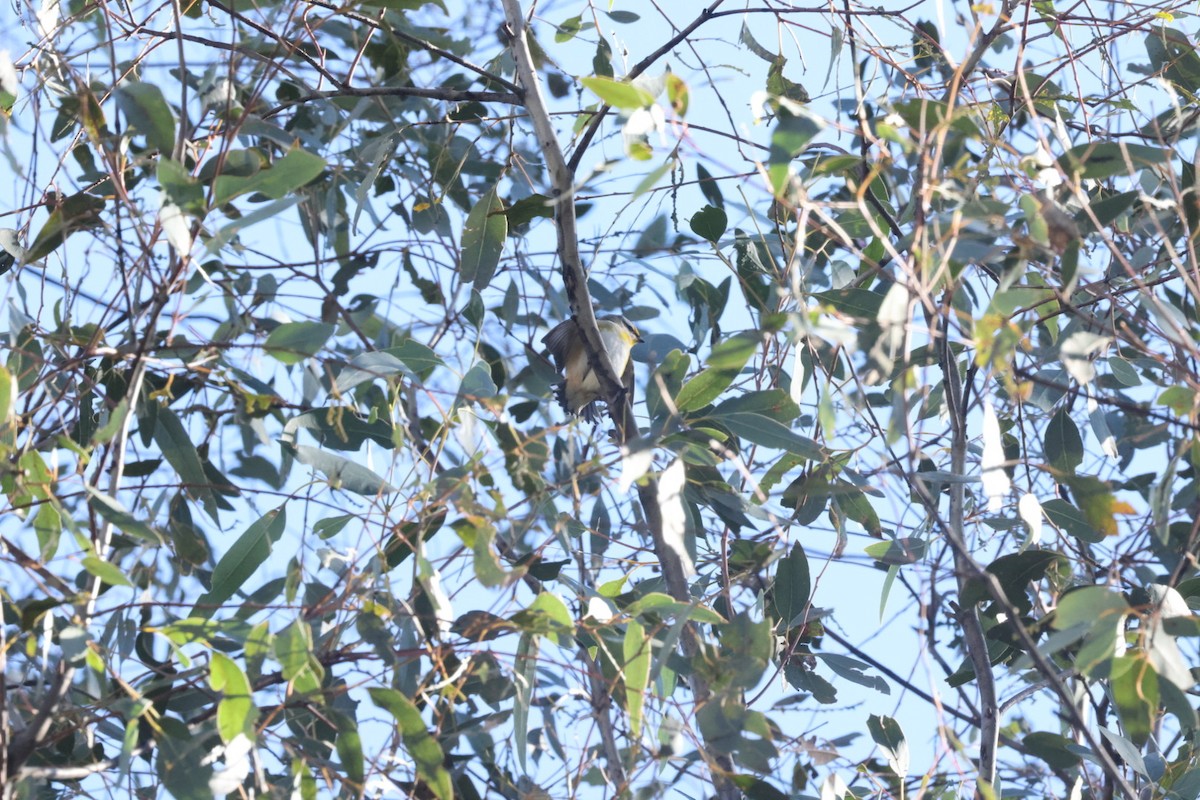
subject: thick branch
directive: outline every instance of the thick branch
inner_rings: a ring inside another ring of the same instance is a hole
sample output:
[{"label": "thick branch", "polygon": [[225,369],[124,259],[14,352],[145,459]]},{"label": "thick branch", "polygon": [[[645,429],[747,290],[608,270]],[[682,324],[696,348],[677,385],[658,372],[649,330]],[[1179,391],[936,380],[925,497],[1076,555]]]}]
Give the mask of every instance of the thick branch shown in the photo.
[{"label": "thick branch", "polygon": [[[999,726],[997,692],[985,635],[976,604],[958,611],[967,652],[974,670],[979,699],[980,752],[976,798],[987,797],[979,783],[996,789],[996,763]],[[942,328],[939,343],[947,406],[951,427],[951,473],[957,476],[965,475],[967,446],[966,406],[956,361],[948,344],[947,318],[949,303],[940,317]],[[954,554],[956,579],[960,596],[965,592],[969,581],[981,570],[968,553],[963,532],[965,486],[961,481],[950,484],[949,510],[946,534]]]},{"label": "thick branch", "polygon": [[[609,361],[600,337],[579,251],[574,202],[574,167],[565,160],[540,87],[540,81],[529,50],[524,19],[519,0],[503,0],[511,46],[525,104],[541,150],[545,157],[551,182],[551,196],[554,200],[558,239],[558,253],[562,266],[565,289],[591,364],[607,393],[610,413],[617,425],[621,443],[636,435],[637,430],[628,393]],[[664,542],[657,484],[652,478],[638,487],[639,498],[670,593],[677,601],[688,603],[691,599],[686,574],[678,555]],[[721,800],[737,800],[742,794],[727,778],[734,768],[728,756],[708,751],[704,756],[711,769],[716,796]],[[700,654],[700,637],[694,625],[687,624],[681,634],[681,643],[685,654],[690,660]],[[690,684],[695,702],[698,707],[711,699],[711,692],[705,680],[693,675]],[[597,116],[592,125],[600,124]]]},{"label": "thick branch", "polygon": [[[950,519],[942,522],[937,512],[937,501],[921,481],[909,481],[922,501],[940,525],[954,555],[960,593],[966,580],[972,578],[982,582],[991,600],[1010,623],[1023,650],[1028,653],[1036,669],[1057,697],[1069,723],[1080,732],[1101,768],[1128,800],[1136,798],[1138,793],[1128,782],[1095,731],[1084,720],[1057,668],[1041,653],[1035,640],[1021,621],[1020,612],[1013,606],[995,576],[981,567],[972,557],[962,534],[964,483],[950,485]],[[988,780],[986,769],[990,770],[994,781],[996,739],[998,735],[999,709],[990,662],[986,653],[986,640],[979,641],[983,635],[976,608],[964,609],[960,616],[969,653],[980,685],[981,741],[980,780]],[[942,321],[939,346],[952,430],[952,468],[956,474],[964,474],[965,468],[967,403],[944,325],[948,309],[938,316]],[[984,680],[988,681],[987,692],[991,700],[985,700]],[[985,747],[991,749],[990,757],[985,761]]]},{"label": "thick branch", "polygon": [[541,151],[545,157],[551,185],[550,192],[554,205],[558,243],[557,251],[562,264],[564,284],[571,310],[577,322],[592,367],[609,397],[623,396],[623,385],[608,359],[599,333],[578,247],[578,234],[574,201],[574,173],[565,160],[541,90],[541,85],[528,44],[524,19],[518,0],[503,0],[514,59],[524,102]]}]

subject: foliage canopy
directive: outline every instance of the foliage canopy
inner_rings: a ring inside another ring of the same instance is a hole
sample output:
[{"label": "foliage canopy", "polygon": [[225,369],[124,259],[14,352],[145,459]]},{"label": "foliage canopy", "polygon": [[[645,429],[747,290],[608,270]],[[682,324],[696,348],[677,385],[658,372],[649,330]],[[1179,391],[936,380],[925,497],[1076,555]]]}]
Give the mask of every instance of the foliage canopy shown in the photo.
[{"label": "foliage canopy", "polygon": [[[1,761],[5,797],[170,796],[632,797],[949,796],[1198,797],[1195,679],[1200,593],[1200,284],[1196,158],[1200,57],[1190,3],[1113,1],[1095,9],[1044,0],[895,10],[851,2],[812,10],[774,1],[664,10],[656,3],[455,3],[450,0],[174,0],[166,4],[45,0],[19,9],[21,46],[0,53],[0,122],[14,195],[0,210],[5,329],[0,381]],[[574,315],[587,352],[599,355],[596,313],[623,313],[643,329],[631,393],[599,358],[610,418],[596,427],[563,417],[550,398],[557,377],[539,342],[548,328]]]}]

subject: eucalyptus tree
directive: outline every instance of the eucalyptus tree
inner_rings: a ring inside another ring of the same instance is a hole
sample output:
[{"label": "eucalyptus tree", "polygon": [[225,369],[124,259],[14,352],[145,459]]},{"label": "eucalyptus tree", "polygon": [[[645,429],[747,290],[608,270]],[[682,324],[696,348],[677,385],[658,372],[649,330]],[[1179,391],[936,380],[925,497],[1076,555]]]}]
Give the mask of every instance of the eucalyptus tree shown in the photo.
[{"label": "eucalyptus tree", "polygon": [[[0,759],[6,797],[93,795],[517,797],[798,796],[1197,796],[1194,688],[1198,537],[1196,139],[1200,66],[1187,4],[1164,1],[1061,7],[1051,3],[864,5],[581,3],[299,0],[45,3],[19,6],[0,58],[0,106],[12,196],[0,211],[6,350],[0,374],[0,563],[4,563]],[[606,400],[601,423],[563,417],[542,336],[571,317]],[[631,381],[606,361],[596,315],[623,314],[642,330]]]}]

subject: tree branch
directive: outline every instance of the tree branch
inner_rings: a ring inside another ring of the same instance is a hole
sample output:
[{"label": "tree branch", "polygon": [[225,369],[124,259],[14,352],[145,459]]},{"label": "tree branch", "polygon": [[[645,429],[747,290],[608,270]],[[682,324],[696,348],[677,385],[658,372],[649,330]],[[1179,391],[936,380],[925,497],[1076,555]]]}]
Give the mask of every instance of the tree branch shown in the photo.
[{"label": "tree branch", "polygon": [[[974,670],[979,698],[980,753],[975,797],[981,799],[989,796],[979,784],[985,784],[998,794],[996,783],[996,764],[999,727],[997,692],[985,635],[976,605],[960,609],[958,614],[968,655]],[[941,326],[938,346],[940,351],[947,409],[951,427],[951,474],[958,476],[965,475],[967,446],[967,409],[956,360],[950,347],[947,327],[950,314],[949,301],[937,317]],[[954,555],[956,579],[960,596],[966,591],[968,583],[982,570],[968,554],[963,531],[965,483],[953,482],[950,486],[949,511],[945,531]]]},{"label": "tree branch", "polygon": [[393,87],[343,87],[335,90],[323,91],[315,91],[280,106],[282,108],[321,99],[329,99],[341,97],[416,97],[453,102],[496,102],[516,105],[522,101],[516,93],[504,92],[465,90],[455,90],[443,88],[430,88],[410,86],[397,86]]},{"label": "tree branch", "polygon": [[[634,65],[625,76],[626,81],[641,74],[660,58],[670,51],[703,24],[711,19],[724,0],[717,0],[703,10],[700,15],[663,45]],[[602,105],[591,119],[572,155],[568,165],[573,175],[578,169],[579,163],[607,114],[612,108],[608,105]]]},{"label": "tree branch", "polygon": [[[1137,793],[1127,781],[1104,744],[1083,718],[1070,692],[1061,679],[1059,671],[1039,650],[1036,642],[1020,620],[1020,613],[1011,603],[994,575],[983,568],[974,560],[965,542],[962,526],[965,483],[951,483],[949,521],[942,521],[937,512],[937,502],[921,481],[909,481],[940,526],[953,553],[960,594],[969,578],[981,581],[991,599],[1005,616],[1040,674],[1059,699],[1071,724],[1079,730],[1100,766],[1128,800],[1135,800]],[[998,738],[999,706],[977,606],[961,611],[960,618],[980,693],[981,736],[979,778],[990,782],[994,788],[996,744]],[[946,397],[952,429],[951,459],[953,475],[965,474],[967,404],[946,329],[949,311],[938,315],[942,326],[938,332],[941,366],[946,384]],[[983,797],[977,787],[976,798]]]},{"label": "tree branch", "polygon": [[[524,101],[540,147],[546,159],[557,221],[558,249],[566,292],[590,362],[607,394],[610,414],[614,418],[622,445],[638,434],[630,397],[609,361],[598,332],[585,271],[579,254],[574,197],[574,166],[565,160],[540,88],[540,83],[528,45],[524,16],[518,0],[503,0],[511,46]],[[670,594],[679,602],[690,603],[691,597],[686,574],[679,556],[664,541],[658,495],[658,482],[651,478],[642,482],[638,489],[639,499]],[[710,767],[715,791],[719,800],[736,800],[742,794],[727,777],[733,770],[732,760],[726,755],[710,751],[702,754]],[[685,656],[694,660],[700,653],[700,638],[694,625],[690,623],[683,628],[680,639]],[[711,691],[703,679],[693,674],[690,683],[695,704],[699,707],[711,699]],[[707,11],[680,36],[686,35],[705,19]],[[599,124],[601,114],[593,118],[591,131]],[[576,155],[586,148],[585,140]]]}]

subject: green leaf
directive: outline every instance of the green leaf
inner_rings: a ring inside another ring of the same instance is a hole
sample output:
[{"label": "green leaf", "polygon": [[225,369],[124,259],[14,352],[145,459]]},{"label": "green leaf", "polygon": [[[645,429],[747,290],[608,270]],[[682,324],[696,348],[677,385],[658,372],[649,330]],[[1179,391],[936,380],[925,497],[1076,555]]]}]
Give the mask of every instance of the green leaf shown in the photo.
[{"label": "green leaf", "polygon": [[[630,617],[640,617],[647,614],[652,614],[658,617],[671,617],[690,619],[707,624],[719,624],[726,621],[721,615],[706,607],[693,603],[683,603],[661,592],[649,592],[628,605],[624,610]],[[616,596],[605,592],[615,590],[618,594],[624,585],[624,580],[611,582],[600,587],[602,596]]]},{"label": "green leaf", "polygon": [[264,344],[264,349],[278,361],[286,365],[293,365],[316,354],[323,347],[335,330],[335,326],[327,323],[308,321],[281,324],[269,334]]},{"label": "green leaf", "polygon": [[[1029,585],[1041,581],[1049,570],[1064,560],[1062,556],[1049,550],[1031,550],[1024,552],[1008,554],[996,559],[987,566],[987,572],[991,573],[1004,591],[1006,599],[1023,613],[1028,613],[1032,607],[1028,594]],[[963,605],[992,601],[993,597],[982,581],[973,579],[968,581],[960,600]]]},{"label": "green leaf", "polygon": [[871,715],[868,720],[868,729],[874,742],[878,745],[888,761],[889,765],[899,778],[904,779],[908,773],[910,759],[908,746],[900,725],[891,717],[876,715]]},{"label": "green leaf", "polygon": [[627,109],[636,109],[648,107],[654,103],[654,97],[643,89],[630,83],[615,80],[607,77],[597,76],[580,79],[584,86],[596,94],[605,104],[616,108]]},{"label": "green leaf", "polygon": [[279,200],[313,180],[323,172],[326,166],[324,159],[295,145],[280,159],[268,168],[246,177],[224,174],[217,176],[213,182],[214,205],[222,206],[241,195],[249,193],[260,193],[272,199]]},{"label": "green leaf", "polygon": [[1107,728],[1099,727],[1098,731],[1111,747],[1117,757],[1139,775],[1148,776],[1147,767],[1139,749],[1127,738]]},{"label": "green leaf", "polygon": [[715,414],[711,417],[725,426],[735,435],[756,444],[776,449],[784,450],[812,461],[824,461],[825,455],[820,446],[813,440],[799,435],[784,425],[766,417],[751,413],[739,412],[717,416]]},{"label": "green leaf", "polygon": [[211,184],[219,175],[244,178],[252,176],[266,168],[269,164],[263,151],[256,148],[232,148],[224,153],[222,158],[211,158],[202,165],[198,173],[197,180],[206,185]]},{"label": "green leaf", "polygon": [[712,368],[703,370],[684,384],[674,401],[679,412],[685,414],[705,407],[720,395],[732,382],[739,372]]},{"label": "green leaf", "polygon": [[762,337],[756,332],[742,332],[723,341],[714,346],[707,360],[708,366],[713,368],[740,371],[749,359],[762,346]]},{"label": "green leaf", "polygon": [[156,770],[160,784],[176,800],[213,800],[213,793],[209,788],[208,782],[214,771],[210,761],[211,743],[205,741],[205,737],[195,736],[185,723],[171,716],[159,720],[161,734],[155,736]]},{"label": "green leaf", "polygon": [[862,686],[873,689],[885,695],[890,695],[890,687],[881,676],[869,674],[865,671],[870,669],[871,665],[853,658],[839,654],[826,651],[814,654],[821,662],[825,664],[838,676]]},{"label": "green leaf", "polygon": [[1090,204],[1091,211],[1100,227],[1106,227],[1132,208],[1141,194],[1135,191],[1122,192]]},{"label": "green leaf", "polygon": [[1082,462],[1084,454],[1083,443],[1077,427],[1065,408],[1061,408],[1049,422],[1046,429],[1044,441],[1044,452],[1048,465],[1063,473],[1072,474]]},{"label": "green leaf", "polygon": [[357,416],[352,409],[341,406],[329,406],[306,412],[289,420],[285,425],[281,440],[290,444],[295,444],[296,431],[303,429],[310,432],[320,445],[331,449],[354,452],[358,450],[368,440],[385,449],[394,449],[394,427],[380,417],[370,421]]},{"label": "green leaf", "polygon": [[564,43],[575,37],[583,28],[582,18],[579,14],[568,19],[556,26],[556,30],[554,38],[556,43]]},{"label": "green leaf", "polygon": [[324,669],[314,655],[312,633],[308,624],[302,620],[295,620],[276,635],[273,644],[273,652],[276,660],[281,664],[283,677],[292,684],[293,689],[300,694],[313,694],[320,690],[324,674]]},{"label": "green leaf", "polygon": [[17,407],[17,400],[20,392],[17,379],[9,369],[0,363],[0,449],[0,454],[6,457],[16,445]]},{"label": "green leaf", "polygon": [[169,407],[158,407],[155,414],[153,437],[167,461],[180,477],[184,491],[192,498],[198,498],[213,521],[218,521],[218,505],[202,460],[191,437],[179,419]]},{"label": "green leaf", "polygon": [[62,516],[52,503],[43,503],[32,521],[38,541],[40,558],[44,562],[48,562],[56,555],[59,544],[63,526]]},{"label": "green leaf", "polygon": [[696,164],[697,179],[701,191],[709,206],[719,209],[724,209],[724,203],[723,196],[720,190],[719,183],[702,163]]},{"label": "green leaf", "polygon": [[414,11],[422,9],[427,6],[436,6],[444,13],[448,13],[447,8],[443,0],[362,0],[362,4],[366,6],[397,11]]},{"label": "green leaf", "polygon": [[1125,734],[1140,749],[1147,741],[1151,734],[1159,703],[1159,680],[1154,668],[1144,653],[1114,657],[1110,673],[1111,689]]},{"label": "green leaf", "polygon": [[132,583],[117,566],[94,555],[87,555],[82,560],[82,565],[89,574],[112,586],[132,586]]},{"label": "green leaf", "polygon": [[389,571],[395,568],[411,556],[418,541],[425,541],[442,528],[447,515],[444,507],[431,512],[422,514],[415,520],[401,523],[394,527],[384,547],[384,551]]},{"label": "green leaf", "polygon": [[[611,79],[614,75],[612,64],[612,58],[613,52],[606,36],[597,37],[596,48],[593,55],[592,62],[593,70],[597,76],[606,77]],[[585,117],[581,114],[581,123]]]},{"label": "green leaf", "polygon": [[137,133],[144,135],[148,146],[163,155],[169,155],[174,148],[175,136],[175,120],[162,92],[157,85],[139,82],[127,82],[116,89],[115,98],[119,109],[124,113],[130,124]]},{"label": "green leaf", "polygon": [[508,219],[504,214],[503,205],[497,194],[497,190],[494,186],[476,203],[469,213],[463,228],[461,250],[461,270],[463,280],[481,291],[489,285],[494,275],[503,251],[503,245],[508,232]]},{"label": "green leaf", "polygon": [[485,361],[479,361],[474,364],[463,377],[459,390],[459,399],[469,402],[476,402],[496,397],[499,390],[493,379],[491,369]]},{"label": "green leaf", "polygon": [[89,506],[107,521],[117,526],[122,532],[138,538],[147,543],[157,546],[165,543],[165,539],[157,530],[133,516],[124,506],[112,498],[89,485],[86,489],[89,495]]},{"label": "green leaf", "polygon": [[1127,387],[1133,387],[1141,385],[1142,381],[1138,372],[1128,361],[1114,356],[1109,358],[1107,362],[1113,376],[1123,385]]},{"label": "green leaf", "polygon": [[922,72],[927,72],[933,68],[935,64],[945,61],[941,48],[937,46],[940,42],[940,34],[935,24],[925,20],[921,20],[916,23],[913,34],[913,50],[914,62]]},{"label": "green leaf", "polygon": [[47,256],[63,243],[68,236],[79,230],[95,227],[100,223],[101,214],[106,204],[103,199],[84,193],[79,193],[63,199],[60,204],[53,209],[25,255],[25,261],[32,262],[37,261]]},{"label": "green leaf", "polygon": [[811,592],[811,580],[809,566],[806,555],[801,545],[797,543],[792,548],[789,554],[780,560],[777,569],[770,601],[772,610],[786,631],[798,623],[798,619],[807,607]]},{"label": "green leaf", "polygon": [[720,667],[721,681],[729,681],[731,686],[748,689],[758,684],[774,651],[774,636],[770,620],[754,621],[747,612],[741,612],[720,628],[716,636],[723,649]]},{"label": "green leaf", "polygon": [[368,693],[375,704],[390,713],[396,721],[404,744],[415,765],[417,775],[439,800],[452,800],[454,793],[451,777],[444,765],[445,757],[442,747],[429,732],[418,708],[400,692],[392,688],[370,687]]},{"label": "green leaf", "polygon": [[989,305],[989,311],[1005,317],[1012,317],[1018,309],[1032,309],[1055,299],[1055,291],[1047,288],[1029,287],[1014,287],[995,293]]},{"label": "green leaf", "polygon": [[335,745],[342,767],[349,782],[361,785],[364,779],[364,760],[361,737],[356,720],[349,714],[334,710],[327,710],[336,726],[337,730]]},{"label": "green leaf", "polygon": [[1160,394],[1156,403],[1167,407],[1180,416],[1188,416],[1196,410],[1196,392],[1188,387],[1178,385],[1169,387]]},{"label": "green leaf", "polygon": [[708,367],[683,385],[675,399],[675,405],[681,413],[687,413],[707,406],[727,388],[741,371],[745,364],[760,346],[761,338],[757,333],[740,333],[716,345],[708,359]]},{"label": "green leaf", "polygon": [[1186,96],[1200,92],[1200,56],[1187,33],[1161,24],[1146,34],[1145,45],[1153,72],[1160,72]]},{"label": "green leaf", "polygon": [[545,194],[536,193],[514,202],[502,211],[508,222],[510,229],[530,223],[534,218],[554,218],[553,200]]},{"label": "green leaf", "polygon": [[784,112],[779,115],[776,127],[772,135],[767,169],[768,177],[772,190],[776,197],[782,197],[786,192],[791,174],[791,162],[820,130],[819,126],[811,119],[806,116],[797,116]]},{"label": "green leaf", "polygon": [[800,408],[783,389],[767,389],[769,390],[750,391],[739,393],[720,402],[713,410],[714,416],[742,412],[756,413],[787,425],[800,415]]},{"label": "green leaf", "polygon": [[524,573],[524,569],[509,571],[505,570],[494,547],[496,536],[496,530],[489,520],[481,516],[472,515],[455,522],[452,526],[462,540],[473,552],[474,575],[484,587],[496,587],[509,585]]},{"label": "green leaf", "polygon": [[816,293],[811,296],[823,304],[827,304],[842,313],[860,320],[874,321],[878,318],[884,295],[870,290],[854,288],[845,289]]},{"label": "green leaf", "polygon": [[1044,761],[1054,769],[1064,770],[1072,768],[1080,763],[1081,758],[1075,751],[1076,743],[1072,740],[1059,734],[1044,732],[1034,732],[1024,738],[1023,743],[1029,752]]},{"label": "green leaf", "polygon": [[228,743],[239,735],[244,735],[254,740],[257,717],[257,710],[253,701],[251,684],[237,662],[222,653],[213,651],[210,658],[210,685],[216,691],[222,693],[217,709],[217,728],[223,742]]},{"label": "green leaf", "polygon": [[810,102],[810,96],[803,85],[789,79],[783,72],[788,59],[780,55],[774,58],[768,70],[766,82],[766,91],[777,100],[788,100],[794,103],[803,104]]},{"label": "green leaf", "polygon": [[874,543],[864,548],[865,553],[883,565],[887,566],[912,564],[916,563],[925,557],[928,546],[924,540],[913,537],[904,537],[893,540]]},{"label": "green leaf", "polygon": [[527,770],[528,728],[529,713],[537,678],[537,640],[532,634],[523,633],[518,643],[515,661],[515,696],[513,706],[513,730],[518,761],[523,771]]},{"label": "green leaf", "polygon": [[543,635],[562,646],[570,646],[571,636],[574,630],[574,620],[569,610],[563,601],[556,595],[550,592],[542,591],[527,608],[526,612],[535,616],[543,616],[550,626]]},{"label": "green leaf", "polygon": [[776,54],[762,46],[754,37],[745,21],[744,20],[740,31],[739,42],[745,46],[750,52],[769,64],[773,64],[777,58]]},{"label": "green leaf", "polygon": [[1067,501],[1060,498],[1056,498],[1042,503],[1042,510],[1052,524],[1066,533],[1082,541],[1094,544],[1103,541],[1104,537],[1087,519],[1081,511]]},{"label": "green leaf", "polygon": [[445,366],[445,362],[438,356],[436,352],[426,345],[409,338],[404,340],[401,344],[383,351],[399,359],[421,377],[426,378],[437,368]]},{"label": "green leaf", "polygon": [[207,207],[204,187],[200,181],[192,176],[183,165],[166,156],[159,156],[156,175],[158,181],[168,199],[186,213],[201,219],[205,214]]},{"label": "green leaf", "polygon": [[727,228],[728,222],[727,214],[722,208],[706,205],[692,216],[690,223],[691,228],[698,236],[716,244]]},{"label": "green leaf", "polygon": [[286,504],[268,512],[247,528],[218,562],[213,571],[210,590],[200,597],[193,606],[190,617],[207,619],[239,590],[270,554],[273,545],[282,536],[286,523]]},{"label": "green leaf", "polygon": [[302,758],[293,758],[292,763],[291,778],[294,789],[293,800],[317,800],[318,796],[316,780],[308,766]]},{"label": "green leaf", "polygon": [[1113,659],[1118,638],[1124,636],[1124,620],[1131,610],[1124,598],[1118,593],[1103,586],[1086,586],[1063,594],[1056,609],[1052,624],[1056,630],[1065,631],[1075,629],[1083,633],[1084,641],[1076,656],[1076,666],[1085,675],[1089,674],[1099,666],[1108,663]]},{"label": "green leaf", "polygon": [[115,408],[111,410],[108,421],[93,432],[90,443],[93,445],[109,443],[123,427],[125,419],[129,412],[128,398],[122,398]]},{"label": "green leaf", "polygon": [[667,97],[672,109],[679,118],[685,118],[690,105],[690,91],[683,79],[673,73],[668,72],[665,77],[666,83]]},{"label": "green leaf", "polygon": [[1071,490],[1075,500],[1085,519],[1090,526],[1104,536],[1115,536],[1118,532],[1116,514],[1131,515],[1136,513],[1135,509],[1126,502],[1116,498],[1108,483],[1092,476],[1076,475],[1062,480]]},{"label": "green leaf", "polygon": [[1092,142],[1076,146],[1065,152],[1058,160],[1059,166],[1068,174],[1073,174],[1081,179],[1101,179],[1118,175],[1130,175],[1146,167],[1153,167],[1168,163],[1172,155],[1170,150],[1124,142],[1111,142]]},{"label": "green leaf", "polygon": [[870,536],[878,538],[883,537],[883,529],[878,514],[864,492],[853,485],[845,485],[839,480],[838,485],[839,491],[833,494],[833,502],[840,513],[849,519],[861,525]]},{"label": "green leaf", "polygon": [[641,733],[645,695],[649,682],[652,648],[652,640],[647,638],[643,626],[632,618],[627,624],[623,647],[623,672],[626,695],[626,706],[630,722],[631,736],[636,740]]}]

